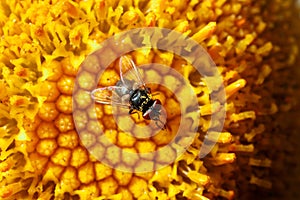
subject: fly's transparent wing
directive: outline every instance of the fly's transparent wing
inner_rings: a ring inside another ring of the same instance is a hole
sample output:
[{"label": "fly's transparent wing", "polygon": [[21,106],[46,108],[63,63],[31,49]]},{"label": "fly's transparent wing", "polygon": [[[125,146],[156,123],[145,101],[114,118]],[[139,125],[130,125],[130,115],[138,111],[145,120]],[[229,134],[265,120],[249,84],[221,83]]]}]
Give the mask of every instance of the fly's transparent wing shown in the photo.
[{"label": "fly's transparent wing", "polygon": [[[110,105],[120,106],[128,108],[130,107],[129,100],[129,98],[128,89],[122,86],[110,86],[106,87],[94,89],[91,93],[91,97],[95,100],[95,102],[103,104]],[[122,93],[122,96],[118,95]]]},{"label": "fly's transparent wing", "polygon": [[136,89],[142,87],[146,88],[145,87],[145,84],[141,77],[141,75],[136,66],[134,62],[127,56],[122,56],[119,61],[120,73],[120,78],[123,86],[129,89]]}]

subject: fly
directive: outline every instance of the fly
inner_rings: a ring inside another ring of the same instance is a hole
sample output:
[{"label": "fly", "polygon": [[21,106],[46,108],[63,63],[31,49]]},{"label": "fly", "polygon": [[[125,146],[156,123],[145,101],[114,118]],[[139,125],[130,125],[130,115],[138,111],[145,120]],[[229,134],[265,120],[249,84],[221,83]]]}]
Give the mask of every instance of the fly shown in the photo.
[{"label": "fly", "polygon": [[[147,87],[142,79],[140,74],[136,66],[132,60],[125,56],[122,56],[119,61],[120,73],[120,79],[115,86],[111,86],[100,88],[94,89],[91,93],[91,97],[98,103],[109,105],[114,105],[129,108],[129,114],[134,114],[138,111],[142,112],[143,118],[147,120],[154,120],[156,124],[159,128],[166,129],[166,127],[160,118],[162,108],[161,103],[159,99],[154,99],[151,92],[150,88]],[[126,77],[125,79],[124,75],[127,71]],[[125,61],[123,64],[123,59]]]}]

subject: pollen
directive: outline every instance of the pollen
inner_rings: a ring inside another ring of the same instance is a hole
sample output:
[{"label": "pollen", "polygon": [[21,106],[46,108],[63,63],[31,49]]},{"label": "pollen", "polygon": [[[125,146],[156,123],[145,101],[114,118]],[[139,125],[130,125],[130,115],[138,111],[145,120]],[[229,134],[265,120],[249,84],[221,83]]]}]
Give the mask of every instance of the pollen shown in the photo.
[{"label": "pollen", "polygon": [[42,155],[44,156],[48,156],[53,154],[53,153],[57,147],[57,144],[55,140],[53,139],[42,139],[44,140],[40,140],[40,141],[37,145],[37,152]]},{"label": "pollen", "polygon": [[73,91],[74,84],[75,78],[74,78],[70,76],[63,75],[58,81],[57,83],[57,87],[61,93],[68,95],[71,95]]},{"label": "pollen", "polygon": [[98,186],[105,196],[106,195],[110,195],[108,196],[115,194],[117,190],[118,186],[118,185],[117,181],[112,178],[113,177],[109,177],[107,178],[102,181],[98,183]]},{"label": "pollen", "polygon": [[37,129],[37,135],[40,139],[49,138],[56,138],[56,137],[59,133],[58,129],[57,129],[53,123],[44,121],[40,123]]},{"label": "pollen", "polygon": [[56,102],[56,108],[62,113],[67,114],[71,114],[72,112],[72,97],[68,95],[60,95]]},{"label": "pollen", "polygon": [[59,112],[56,108],[55,103],[44,103],[42,109],[41,107],[38,113],[38,115],[42,120],[46,121],[50,121],[48,122],[52,121],[58,116]]},{"label": "pollen", "polygon": [[69,165],[69,163],[71,155],[71,150],[68,149],[58,148],[53,154],[51,157],[51,161],[55,164],[58,165],[65,166],[65,167]]},{"label": "pollen", "polygon": [[74,129],[74,125],[72,115],[60,114],[59,115],[56,119],[54,123],[55,123],[55,126],[60,130],[58,131],[63,132],[70,131]]},{"label": "pollen", "polygon": [[70,149],[74,149],[78,144],[78,136],[76,132],[72,130],[73,131],[69,131],[64,133],[60,133],[57,139],[58,145],[61,147],[69,148]]},{"label": "pollen", "polygon": [[100,82],[99,80],[100,85],[105,86],[117,85],[116,84],[118,80],[119,82],[119,73],[117,73],[117,71],[113,69],[109,69],[105,70],[105,71],[100,78]]},{"label": "pollen", "polygon": [[135,138],[128,133],[123,132],[119,132],[118,135],[117,142],[118,140],[118,145],[122,147],[131,147],[135,144],[136,140]]},{"label": "pollen", "polygon": [[41,84],[41,88],[43,88],[43,90],[40,90],[40,94],[41,96],[45,96],[46,97],[48,102],[52,102],[56,100],[58,97],[60,93],[57,87],[57,86],[56,82],[53,82],[47,81],[42,83]]}]

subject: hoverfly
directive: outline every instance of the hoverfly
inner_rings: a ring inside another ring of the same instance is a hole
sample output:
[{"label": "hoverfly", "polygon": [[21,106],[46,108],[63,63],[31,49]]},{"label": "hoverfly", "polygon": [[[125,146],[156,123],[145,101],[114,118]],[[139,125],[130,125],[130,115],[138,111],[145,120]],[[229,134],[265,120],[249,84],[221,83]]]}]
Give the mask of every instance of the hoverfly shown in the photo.
[{"label": "hoverfly", "polygon": [[[154,120],[157,126],[162,129],[166,129],[166,127],[160,118],[162,105],[160,99],[154,99],[151,92],[150,88],[147,87],[142,79],[140,74],[134,62],[126,56],[122,56],[119,61],[119,69],[120,79],[115,86],[111,86],[99,88],[94,89],[91,93],[91,97],[98,103],[109,105],[121,106],[129,109],[129,114],[139,113],[138,111],[142,112],[143,118],[147,120]],[[125,74],[126,72],[126,78]]]}]

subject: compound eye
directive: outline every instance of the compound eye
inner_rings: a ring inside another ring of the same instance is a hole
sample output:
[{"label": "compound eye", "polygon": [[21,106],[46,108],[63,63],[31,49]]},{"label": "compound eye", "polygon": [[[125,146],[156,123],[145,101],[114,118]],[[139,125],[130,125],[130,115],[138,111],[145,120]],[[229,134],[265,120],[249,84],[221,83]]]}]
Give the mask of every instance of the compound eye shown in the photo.
[{"label": "compound eye", "polygon": [[161,101],[158,99],[156,99],[156,104],[157,104],[161,105]]},{"label": "compound eye", "polygon": [[143,118],[147,120],[150,120],[150,113],[152,112],[148,113],[145,115],[143,115]]},{"label": "compound eye", "polygon": [[153,109],[159,111],[161,110],[162,105],[160,100],[158,99],[156,99],[156,103]]}]

